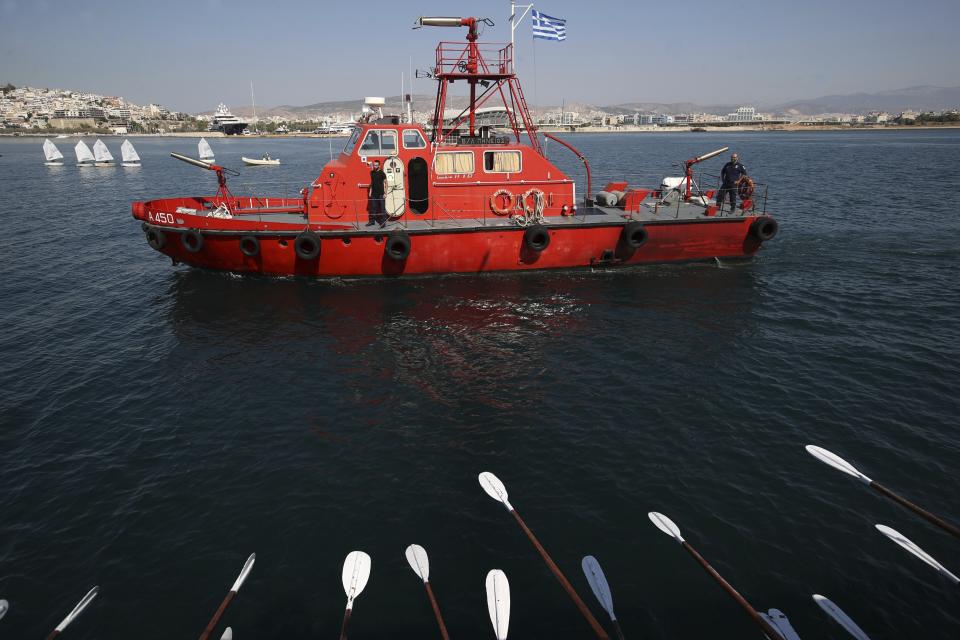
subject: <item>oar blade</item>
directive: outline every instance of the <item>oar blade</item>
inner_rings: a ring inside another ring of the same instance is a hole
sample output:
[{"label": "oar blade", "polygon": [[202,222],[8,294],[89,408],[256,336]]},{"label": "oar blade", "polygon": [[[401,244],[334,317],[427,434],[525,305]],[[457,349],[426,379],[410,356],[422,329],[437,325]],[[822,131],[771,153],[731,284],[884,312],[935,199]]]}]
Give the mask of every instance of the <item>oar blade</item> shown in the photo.
[{"label": "oar blade", "polygon": [[761,617],[779,634],[780,638],[772,638],[769,640],[801,640],[795,629],[793,628],[786,615],[780,609],[772,608],[765,612],[758,612]]},{"label": "oar blade", "polygon": [[85,610],[98,594],[99,587],[95,586],[82,598],[74,608],[63,620],[56,628],[57,632],[61,632],[70,624]]},{"label": "oar blade", "polygon": [[232,586],[230,590],[237,593],[249,575],[252,569],[256,559],[256,554],[252,553],[246,561],[238,577]]},{"label": "oar blade", "polygon": [[231,627],[227,627],[222,635],[220,640],[233,640],[233,632]]},{"label": "oar blade", "polygon": [[819,594],[814,594],[812,597],[818,606],[826,612],[830,617],[844,628],[850,635],[858,640],[870,640],[869,636],[841,609],[829,599]]},{"label": "oar blade", "polygon": [[681,543],[685,541],[684,540],[678,527],[669,517],[657,512],[649,512],[648,517],[655,526]]},{"label": "oar blade", "polygon": [[876,527],[881,533],[906,550],[942,574],[955,584],[960,584],[960,578],[948,570],[940,563],[905,536],[897,531],[886,525],[877,524]]},{"label": "oar blade", "polygon": [[343,566],[342,579],[344,590],[348,599],[348,608],[352,607],[352,602],[364,589],[369,579],[371,568],[371,559],[369,555],[362,551],[352,551],[347,556]]},{"label": "oar blade", "polygon": [[4,599],[0,599],[0,620],[4,617],[9,609],[9,605],[8,601]]},{"label": "oar blade", "polygon": [[479,482],[484,491],[492,498],[504,504],[508,510],[513,510],[509,502],[508,495],[505,485],[492,473],[488,472],[481,472],[478,477]]},{"label": "oar blade", "polygon": [[423,547],[415,544],[411,544],[406,548],[405,555],[408,562],[414,572],[420,577],[423,582],[429,582],[429,561],[427,553]]},{"label": "oar blade", "polygon": [[506,640],[509,626],[510,606],[510,596],[509,583],[503,571],[495,569],[488,573],[485,584],[489,614],[497,640]]},{"label": "oar blade", "polygon": [[587,555],[582,560],[582,568],[586,578],[596,598],[612,620],[616,619],[614,611],[612,596],[607,579],[599,563],[593,555]]},{"label": "oar blade", "polygon": [[830,451],[814,445],[807,445],[805,448],[808,453],[820,461],[844,473],[860,480],[866,484],[870,484],[871,480],[848,462]]}]

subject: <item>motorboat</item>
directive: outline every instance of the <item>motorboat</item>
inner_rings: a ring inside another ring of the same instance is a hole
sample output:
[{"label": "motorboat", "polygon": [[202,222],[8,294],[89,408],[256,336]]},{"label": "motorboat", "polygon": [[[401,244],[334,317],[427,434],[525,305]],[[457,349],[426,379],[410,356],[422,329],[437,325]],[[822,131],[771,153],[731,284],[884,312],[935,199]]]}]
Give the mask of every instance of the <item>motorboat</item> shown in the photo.
[{"label": "motorboat", "polygon": [[[471,17],[421,17],[419,26],[466,29],[466,41],[439,43],[432,75],[438,83],[434,117],[427,127],[383,112],[384,98],[370,98],[342,151],[305,182],[298,198],[258,193],[233,194],[227,183],[231,170],[172,153],[177,159],[215,173],[219,187],[214,195],[187,195],[132,202],[132,215],[141,225],[149,245],[178,264],[230,272],[327,278],[372,277],[586,268],[610,268],[642,264],[749,259],[777,234],[778,223],[767,211],[766,187],[757,183],[739,186],[739,206],[729,211],[718,205],[713,190],[701,190],[693,169],[724,151],[719,149],[685,161],[685,176],[665,187],[634,185],[626,176],[595,189],[588,159],[565,139],[537,130],[513,66],[512,44],[478,42],[480,28],[491,20]],[[545,138],[555,143],[582,161],[585,179],[580,184],[545,156]],[[477,111],[498,100],[504,103],[505,133],[478,123]],[[468,87],[468,102],[457,117],[445,121],[449,87],[455,83]],[[382,208],[369,197],[373,162],[378,160],[386,177]],[[274,160],[242,158],[247,164],[279,163]],[[665,167],[676,159],[663,158]]]},{"label": "motorboat", "polygon": [[244,163],[249,166],[275,166],[280,165],[280,158],[271,158],[269,154],[264,154],[260,159],[250,158],[244,156],[241,158]]}]

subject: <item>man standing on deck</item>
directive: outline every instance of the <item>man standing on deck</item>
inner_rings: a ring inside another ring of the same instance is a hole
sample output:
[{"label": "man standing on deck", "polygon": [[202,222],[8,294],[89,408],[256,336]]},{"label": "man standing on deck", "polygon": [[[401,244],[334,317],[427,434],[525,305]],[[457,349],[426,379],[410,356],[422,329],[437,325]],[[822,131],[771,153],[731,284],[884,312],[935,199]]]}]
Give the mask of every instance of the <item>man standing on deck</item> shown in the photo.
[{"label": "man standing on deck", "polygon": [[387,219],[385,208],[385,195],[384,186],[386,179],[386,174],[380,167],[380,162],[375,159],[370,175],[370,183],[368,199],[368,211],[369,219],[366,226],[373,226],[376,222],[382,227],[386,226]]},{"label": "man standing on deck", "polygon": [[722,185],[717,194],[716,202],[722,213],[725,198],[729,200],[731,213],[735,212],[737,205],[737,194],[739,185],[742,178],[748,175],[744,166],[739,161],[738,153],[733,153],[729,162],[722,167],[721,176]]}]

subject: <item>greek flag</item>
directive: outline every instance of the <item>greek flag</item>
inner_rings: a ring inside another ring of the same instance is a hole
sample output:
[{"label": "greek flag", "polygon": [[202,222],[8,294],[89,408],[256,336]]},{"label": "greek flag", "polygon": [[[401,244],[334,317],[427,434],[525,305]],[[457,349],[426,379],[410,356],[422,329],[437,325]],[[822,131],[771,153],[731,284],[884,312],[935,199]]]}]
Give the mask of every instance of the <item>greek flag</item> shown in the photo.
[{"label": "greek flag", "polygon": [[537,10],[532,10],[531,17],[532,15],[533,38],[538,39],[561,41],[566,40],[566,20],[549,16]]}]

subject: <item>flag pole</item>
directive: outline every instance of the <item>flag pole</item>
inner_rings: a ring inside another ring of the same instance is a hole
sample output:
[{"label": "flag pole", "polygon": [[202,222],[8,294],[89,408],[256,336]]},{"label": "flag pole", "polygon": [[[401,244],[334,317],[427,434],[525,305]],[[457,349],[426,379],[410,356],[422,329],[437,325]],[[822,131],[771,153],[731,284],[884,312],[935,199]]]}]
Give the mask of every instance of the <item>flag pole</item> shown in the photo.
[{"label": "flag pole", "polygon": [[523,12],[518,18],[516,14],[517,5],[515,0],[511,0],[510,26],[511,42],[511,48],[514,49],[513,61],[514,69],[514,73],[516,73],[517,65],[517,57],[515,51],[515,30],[518,25],[523,20],[534,5],[532,3],[525,5],[521,5]]}]

